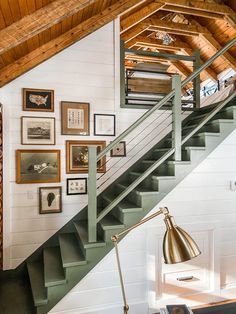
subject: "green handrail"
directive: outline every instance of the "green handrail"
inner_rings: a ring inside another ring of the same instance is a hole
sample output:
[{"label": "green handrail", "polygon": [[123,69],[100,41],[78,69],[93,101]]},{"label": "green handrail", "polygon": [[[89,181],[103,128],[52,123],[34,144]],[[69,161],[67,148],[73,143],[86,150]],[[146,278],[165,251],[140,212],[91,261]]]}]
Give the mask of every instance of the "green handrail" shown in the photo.
[{"label": "green handrail", "polygon": [[[164,98],[137,120],[127,129],[122,133],[97,155],[97,161],[98,161],[103,157],[112,149],[138,126],[147,118],[154,112],[159,109],[165,104],[174,96],[176,90],[172,90],[169,94],[164,97]],[[214,62],[215,58],[216,59],[225,52],[236,43],[236,37],[230,41],[214,55],[205,63],[192,73],[189,77],[182,81],[181,85],[181,89],[182,88],[191,81],[195,78],[204,70],[210,65]]]}]

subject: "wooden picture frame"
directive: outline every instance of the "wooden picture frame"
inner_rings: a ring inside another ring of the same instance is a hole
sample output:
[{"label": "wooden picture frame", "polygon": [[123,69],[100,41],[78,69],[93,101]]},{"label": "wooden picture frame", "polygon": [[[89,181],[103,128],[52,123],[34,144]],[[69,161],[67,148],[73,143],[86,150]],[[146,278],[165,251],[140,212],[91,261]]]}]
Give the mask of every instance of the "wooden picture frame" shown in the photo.
[{"label": "wooden picture frame", "polygon": [[24,145],[55,145],[55,118],[40,117],[28,116],[22,116],[21,119],[21,144]]},{"label": "wooden picture frame", "polygon": [[115,136],[116,121],[115,118],[116,116],[112,114],[94,114],[94,135],[97,136]]},{"label": "wooden picture frame", "polygon": [[41,214],[45,214],[58,213],[62,212],[62,187],[60,186],[56,186],[52,187],[40,187],[39,190],[39,213]]},{"label": "wooden picture frame", "polygon": [[112,150],[111,148],[110,155],[112,157],[126,157],[126,142],[124,141],[120,141]]},{"label": "wooden picture frame", "polygon": [[16,183],[20,184],[43,183],[51,183],[60,182],[60,150],[16,150]]},{"label": "wooden picture frame", "polygon": [[28,88],[24,88],[22,89],[23,95],[23,111],[33,111],[50,112],[54,112],[54,90],[40,89]]},{"label": "wooden picture frame", "polygon": [[90,134],[90,125],[89,121],[90,115],[90,104],[88,103],[76,102],[72,102],[62,101],[61,104],[61,134],[64,135],[79,135],[86,136]]},{"label": "wooden picture frame", "polygon": [[[70,141],[66,141],[66,173],[88,173],[88,145],[97,145],[97,153],[98,153],[106,147],[106,141],[96,141],[92,140],[84,141],[78,141],[68,140]],[[106,172],[106,156],[104,156],[98,163],[97,168],[97,172],[102,173]]]},{"label": "wooden picture frame", "polygon": [[74,195],[87,194],[87,178],[68,178],[67,181],[67,195]]}]

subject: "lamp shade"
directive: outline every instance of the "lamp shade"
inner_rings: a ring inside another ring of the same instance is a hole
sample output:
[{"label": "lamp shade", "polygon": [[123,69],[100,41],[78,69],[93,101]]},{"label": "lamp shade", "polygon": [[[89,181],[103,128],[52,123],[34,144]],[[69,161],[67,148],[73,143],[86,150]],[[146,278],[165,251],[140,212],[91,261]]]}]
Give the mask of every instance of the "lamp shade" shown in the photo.
[{"label": "lamp shade", "polygon": [[172,264],[187,261],[201,254],[200,250],[195,242],[188,233],[181,228],[177,226],[174,221],[172,216],[166,214],[164,219],[167,229],[164,236],[163,243],[163,252],[164,260],[166,264]]}]

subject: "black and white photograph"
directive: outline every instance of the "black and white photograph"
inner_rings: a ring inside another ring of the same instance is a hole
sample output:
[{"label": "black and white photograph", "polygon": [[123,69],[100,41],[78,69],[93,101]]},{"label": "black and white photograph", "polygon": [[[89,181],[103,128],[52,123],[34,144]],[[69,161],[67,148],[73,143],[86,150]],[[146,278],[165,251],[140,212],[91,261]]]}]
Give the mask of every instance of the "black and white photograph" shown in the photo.
[{"label": "black and white photograph", "polygon": [[126,155],[126,142],[124,141],[122,141],[118,143],[110,152],[110,156],[113,157],[125,157]]},{"label": "black and white photograph", "polygon": [[31,183],[45,183],[60,182],[60,150],[16,150],[16,183],[20,184]]},{"label": "black and white photograph", "polygon": [[67,180],[67,195],[74,195],[83,194],[87,194],[87,178],[70,178],[68,179]]},{"label": "black and white photograph", "polygon": [[39,190],[39,213],[42,214],[59,213],[62,211],[62,207],[61,192],[62,188],[60,187],[40,187]]},{"label": "black and white photograph", "polygon": [[24,145],[55,145],[55,118],[35,117],[30,117],[25,116],[21,117],[21,143]]},{"label": "black and white photograph", "polygon": [[41,89],[23,88],[23,111],[37,111],[54,112],[54,91],[52,90]]},{"label": "black and white photograph", "polygon": [[116,127],[115,119],[115,115],[109,114],[94,114],[94,135],[99,136],[115,136],[115,125]]}]

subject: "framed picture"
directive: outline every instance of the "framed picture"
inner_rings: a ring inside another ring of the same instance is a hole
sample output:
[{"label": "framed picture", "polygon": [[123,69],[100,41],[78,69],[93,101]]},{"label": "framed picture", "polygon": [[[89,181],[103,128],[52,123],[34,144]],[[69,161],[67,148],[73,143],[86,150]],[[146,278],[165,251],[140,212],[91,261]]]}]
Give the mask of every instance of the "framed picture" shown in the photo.
[{"label": "framed picture", "polygon": [[122,141],[118,143],[110,152],[110,156],[113,157],[125,157],[126,155],[126,142],[124,141]]},{"label": "framed picture", "polygon": [[68,179],[67,180],[67,195],[74,195],[83,194],[87,194],[87,178],[70,178]]},{"label": "framed picture", "polygon": [[89,125],[89,103],[72,102],[68,102],[62,101],[61,104],[61,122],[62,120],[61,126],[62,128],[61,133],[64,135],[88,135],[90,134]]},{"label": "framed picture", "polygon": [[25,116],[21,117],[21,143],[24,145],[55,145],[55,118],[36,117],[32,117]]},{"label": "framed picture", "polygon": [[57,186],[55,187],[40,187],[39,190],[39,213],[42,214],[58,213],[62,212],[62,198],[61,194],[62,188]]},{"label": "framed picture", "polygon": [[47,183],[60,182],[60,150],[16,150],[16,183],[22,184],[31,183]]},{"label": "framed picture", "polygon": [[[94,141],[90,140],[92,141],[66,141],[66,172],[69,173],[87,173],[88,171],[88,145],[97,145],[97,153],[98,153],[103,149],[104,149],[106,145],[106,141]],[[106,160],[105,156],[98,162],[97,167],[97,172],[102,173],[106,172]]]},{"label": "framed picture", "polygon": [[40,111],[53,112],[54,110],[54,90],[36,89],[23,88],[23,110],[26,111]]},{"label": "framed picture", "polygon": [[94,135],[111,136],[115,136],[115,115],[107,114],[94,114]]}]

